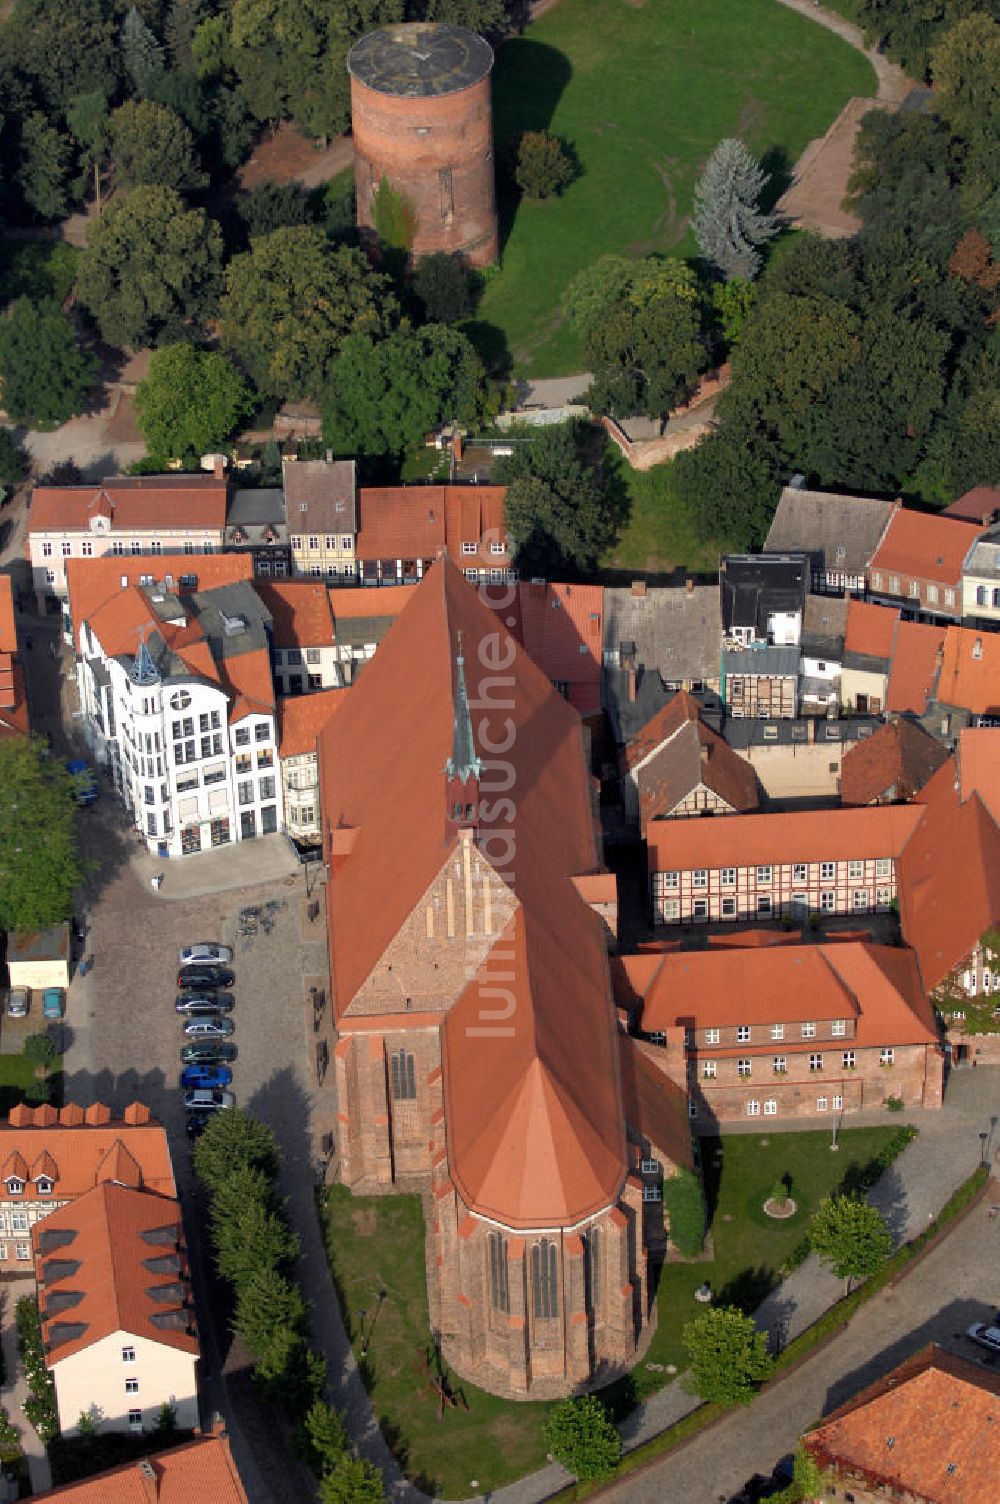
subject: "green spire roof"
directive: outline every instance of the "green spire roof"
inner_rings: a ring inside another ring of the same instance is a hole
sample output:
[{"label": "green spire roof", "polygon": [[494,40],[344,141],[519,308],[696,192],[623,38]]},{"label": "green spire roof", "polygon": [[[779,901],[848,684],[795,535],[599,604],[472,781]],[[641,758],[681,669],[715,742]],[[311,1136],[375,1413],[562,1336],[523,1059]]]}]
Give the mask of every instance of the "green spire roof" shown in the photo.
[{"label": "green spire roof", "polygon": [[462,635],[458,632],[458,651],[456,659],[456,679],[454,699],[454,724],[452,754],[446,765],[446,771],[449,777],[456,778],[463,782],[471,778],[478,778],[481,768],[481,762],[476,753],[464,671],[464,658],[462,654]]}]

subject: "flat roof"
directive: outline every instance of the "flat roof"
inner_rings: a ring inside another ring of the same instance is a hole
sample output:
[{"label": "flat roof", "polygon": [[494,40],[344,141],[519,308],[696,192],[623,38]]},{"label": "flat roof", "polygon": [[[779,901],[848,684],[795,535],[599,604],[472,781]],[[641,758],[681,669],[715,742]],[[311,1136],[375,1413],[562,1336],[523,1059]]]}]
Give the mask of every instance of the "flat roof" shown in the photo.
[{"label": "flat roof", "polygon": [[362,37],[350,50],[347,60],[348,71],[358,81],[377,92],[398,97],[431,97],[449,94],[471,87],[489,74],[493,64],[493,50],[485,39],[467,28],[448,24],[410,23],[381,28]]}]

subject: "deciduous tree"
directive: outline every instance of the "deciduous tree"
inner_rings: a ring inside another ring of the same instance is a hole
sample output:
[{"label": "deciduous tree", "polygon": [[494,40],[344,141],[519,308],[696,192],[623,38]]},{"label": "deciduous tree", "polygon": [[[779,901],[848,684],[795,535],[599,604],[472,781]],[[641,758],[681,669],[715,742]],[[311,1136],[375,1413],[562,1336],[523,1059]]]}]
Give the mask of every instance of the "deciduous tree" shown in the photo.
[{"label": "deciduous tree", "polygon": [[49,124],[42,112],[34,111],[23,123],[21,134],[21,157],[18,172],[18,181],[26,204],[43,220],[56,220],[65,215],[68,207],[68,181],[70,144],[66,136]]},{"label": "deciduous tree", "polygon": [[160,185],[179,191],[195,189],[203,186],[206,180],[198,165],[193,137],[184,122],[172,109],[148,99],[125,102],[111,114],[109,124],[110,153],[115,166],[119,185],[126,189],[147,185]]},{"label": "deciduous tree", "polygon": [[579,1479],[601,1478],[610,1475],[622,1456],[622,1441],[605,1407],[595,1395],[585,1395],[564,1400],[556,1406],[544,1423],[543,1434],[546,1443],[556,1460]]},{"label": "deciduous tree", "polygon": [[469,271],[460,258],[443,252],[436,252],[421,258],[413,274],[413,291],[423,308],[425,320],[435,323],[452,324],[468,318],[472,310]]},{"label": "deciduous tree", "polygon": [[107,98],[102,91],[97,90],[74,97],[66,114],[70,133],[80,149],[80,166],[83,172],[93,172],[94,197],[97,213],[101,208],[101,174],[108,152],[109,111]]},{"label": "deciduous tree", "polygon": [[822,1199],[810,1225],[809,1238],[812,1249],[830,1266],[836,1275],[845,1278],[848,1292],[853,1278],[866,1278],[878,1272],[892,1252],[892,1238],[882,1213],[858,1195],[838,1195]]},{"label": "deciduous tree", "polygon": [[996,138],[997,125],[1000,120],[1000,25],[995,18],[980,10],[956,22],[939,37],[932,52],[931,69],[936,91],[935,104],[937,110],[956,134],[971,142]]},{"label": "deciduous tree", "polygon": [[218,351],[201,351],[187,344],[176,344],[152,352],[148,375],[138,386],[135,405],[139,426],[151,454],[167,459],[201,455],[220,445],[253,410],[253,397],[248,384],[226,356]]},{"label": "deciduous tree", "polygon": [[197,330],[217,306],[221,282],[222,238],[218,226],[199,209],[187,209],[174,189],[148,185],[114,200],[87,231],[87,247],[80,259],[76,286],[79,300],[94,315],[106,340],[112,345],[136,348],[144,344],[177,340],[193,329]]},{"label": "deciduous tree", "polygon": [[500,459],[495,469],[495,481],[508,487],[505,502],[505,523],[523,574],[552,572],[554,578],[567,568],[590,569],[616,536],[625,514],[622,501],[612,490],[609,476],[599,471],[586,451],[593,448],[593,433],[587,426],[573,422],[515,434],[514,454]]},{"label": "deciduous tree", "polygon": [[774,1363],[768,1353],[765,1335],[756,1328],[752,1319],[733,1307],[710,1308],[684,1326],[682,1340],[690,1360],[690,1368],[685,1379],[686,1387],[706,1401],[733,1405],[750,1403],[759,1383],[769,1376]]},{"label": "deciduous tree", "polygon": [[726,138],[714,149],[695,188],[695,206],[692,227],[704,258],[727,279],[737,276],[753,278],[761,264],[760,247],[777,232],[775,216],[761,209],[761,196],[769,178],[743,142],[735,138]]},{"label": "deciduous tree", "polygon": [[283,398],[318,396],[345,337],[352,332],[379,337],[395,323],[398,309],[387,278],[374,270],[359,251],[345,247],[332,248],[318,228],[304,225],[280,229],[253,242],[250,252],[235,257],[228,268],[228,290],[222,305],[222,337],[225,347],[239,359],[260,391]]},{"label": "deciduous tree", "polygon": [[0,927],[7,930],[44,928],[67,918],[71,912],[73,891],[84,875],[76,842],[76,808],[72,780],[63,763],[52,757],[42,742],[26,738],[8,737],[0,739]]},{"label": "deciduous tree", "polygon": [[119,26],[104,0],[76,0],[70,5],[64,0],[18,0],[5,28],[15,62],[32,82],[50,122],[63,118],[74,96],[99,89],[109,95],[115,93],[120,75]]},{"label": "deciduous tree", "polygon": [[99,364],[96,358],[81,351],[74,328],[54,302],[33,303],[27,298],[16,299],[0,322],[0,376],[5,410],[12,419],[29,427],[56,426],[82,410],[87,395],[98,379]]}]

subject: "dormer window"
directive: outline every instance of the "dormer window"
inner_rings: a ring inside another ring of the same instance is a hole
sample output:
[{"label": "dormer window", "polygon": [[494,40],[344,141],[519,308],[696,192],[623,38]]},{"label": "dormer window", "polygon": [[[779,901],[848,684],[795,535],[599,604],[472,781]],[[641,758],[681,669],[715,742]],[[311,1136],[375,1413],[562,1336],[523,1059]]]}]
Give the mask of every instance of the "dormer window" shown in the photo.
[{"label": "dormer window", "polygon": [[35,1183],[36,1189],[39,1196],[47,1196],[51,1195],[53,1187],[53,1183],[51,1179],[45,1176],[39,1176]]},{"label": "dormer window", "polygon": [[6,1182],[8,1193],[13,1196],[21,1195],[24,1188],[24,1182],[16,1176],[12,1176]]}]

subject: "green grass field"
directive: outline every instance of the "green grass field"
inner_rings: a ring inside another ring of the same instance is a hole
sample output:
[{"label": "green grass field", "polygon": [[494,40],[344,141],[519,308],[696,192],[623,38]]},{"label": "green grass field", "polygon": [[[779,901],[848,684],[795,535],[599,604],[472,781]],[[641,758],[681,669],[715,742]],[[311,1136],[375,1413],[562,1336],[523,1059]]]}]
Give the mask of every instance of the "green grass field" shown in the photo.
[{"label": "green grass field", "polygon": [[[36,1078],[36,1067],[21,1054],[0,1054],[0,1116],[5,1116],[11,1108],[24,1100],[27,1089]],[[52,1101],[58,1106],[62,1099],[61,1059],[56,1059],[50,1072],[53,1094]]]},{"label": "green grass field", "polygon": [[629,519],[616,544],[600,559],[601,576],[606,583],[621,583],[624,575],[666,575],[680,569],[692,574],[717,574],[719,557],[731,547],[723,538],[703,542],[698,537],[687,505],[673,487],[673,466],[669,461],[644,472],[634,471],[609,443],[605,451],[605,462],[616,468],[629,494]]},{"label": "green grass field", "polygon": [[[448,1410],[439,1422],[437,1403],[420,1368],[429,1344],[422,1208],[417,1196],[354,1197],[342,1186],[327,1193],[327,1248],[356,1358],[366,1371],[376,1417],[408,1474],[429,1492],[456,1499],[473,1493],[496,1489],[545,1463],[542,1423],[551,1406],[503,1401],[455,1378],[469,1405],[468,1411]],[[702,1142],[705,1179],[712,1219],[713,1260],[664,1266],[657,1294],[659,1324],[648,1356],[629,1380],[615,1386],[608,1399],[624,1408],[664,1385],[666,1373],[646,1368],[646,1362],[683,1367],[682,1326],[699,1311],[693,1291],[707,1278],[719,1299],[751,1309],[777,1281],[779,1268],[801,1240],[818,1200],[870,1162],[896,1130],[889,1127],[843,1131],[838,1153],[831,1153],[827,1133],[740,1135]],[[760,1210],[776,1179],[790,1174],[798,1212],[786,1222],[772,1221]]]},{"label": "green grass field", "polygon": [[486,357],[499,362],[507,351],[517,374],[538,377],[570,373],[582,365],[576,339],[560,321],[560,297],[573,275],[606,253],[694,252],[687,226],[695,180],[708,154],[723,136],[740,135],[772,166],[776,186],[810,139],[823,133],[849,96],[874,92],[874,74],[865,59],[837,37],[772,0],[564,0],[498,52],[493,78],[497,161],[503,161],[505,143],[524,129],[548,129],[572,142],[583,172],[558,201],[521,203],[516,213],[501,183],[502,232],[506,235],[501,268],[488,274],[472,332]]}]

